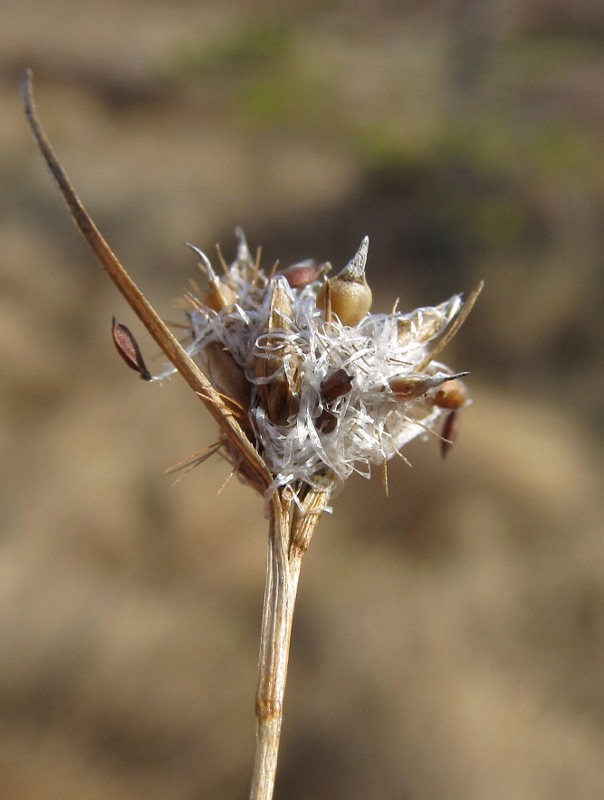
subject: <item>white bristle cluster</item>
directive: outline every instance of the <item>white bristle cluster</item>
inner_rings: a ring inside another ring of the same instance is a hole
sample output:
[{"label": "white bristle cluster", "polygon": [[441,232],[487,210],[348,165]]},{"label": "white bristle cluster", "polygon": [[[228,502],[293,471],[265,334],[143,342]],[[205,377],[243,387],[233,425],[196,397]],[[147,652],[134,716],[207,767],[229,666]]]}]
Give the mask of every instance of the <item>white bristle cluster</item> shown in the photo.
[{"label": "white bristle cluster", "polygon": [[[278,274],[271,279],[251,262],[244,240],[241,236],[237,258],[222,280],[236,294],[237,301],[216,312],[197,301],[190,315],[192,341],[187,351],[202,358],[209,343],[220,343],[244,373],[251,387],[251,407],[240,411],[245,414],[256,445],[274,477],[274,488],[299,482],[317,487],[326,471],[334,475],[336,484],[342,484],[353,471],[369,477],[371,464],[380,464],[397,454],[406,443],[433,427],[444,411],[422,395],[405,400],[394,393],[389,382],[396,378],[420,374],[437,387],[450,378],[451,370],[433,362],[423,366],[434,339],[439,337],[459,312],[462,299],[457,295],[437,306],[418,309],[410,313],[368,314],[354,327],[343,325],[335,315],[328,323],[324,311],[317,308],[317,294],[324,281],[315,281],[302,288],[291,288],[285,278]],[[282,424],[273,423],[257,392],[260,384],[270,385],[285,375],[297,410]],[[327,403],[322,392],[322,384],[339,369],[351,377],[350,388]],[[287,297],[292,313],[283,316],[282,324],[268,333],[273,295],[277,288]],[[257,365],[264,359],[278,367],[260,375]],[[320,424],[328,412],[330,426]]]}]

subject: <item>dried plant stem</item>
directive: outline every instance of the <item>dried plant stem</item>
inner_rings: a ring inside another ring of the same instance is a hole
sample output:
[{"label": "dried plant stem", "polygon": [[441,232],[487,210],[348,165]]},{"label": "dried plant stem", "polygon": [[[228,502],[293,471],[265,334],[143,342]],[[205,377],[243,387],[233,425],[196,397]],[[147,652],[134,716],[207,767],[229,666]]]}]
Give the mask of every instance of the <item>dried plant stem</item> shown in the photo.
[{"label": "dried plant stem", "polygon": [[263,607],[256,705],[257,732],[256,749],[250,796],[250,800],[272,800],[278,757],[291,634],[298,583],[302,561],[329,495],[329,488],[322,491],[310,491],[301,507],[294,505],[289,491],[276,492],[271,500],[266,583]]},{"label": "dried plant stem", "polygon": [[248,465],[247,476],[256,489],[261,493],[273,480],[265,464],[214,387],[187,353],[156,312],[121,264],[101,234],[75,192],[43,129],[35,108],[32,85],[32,73],[27,69],[21,87],[27,119],[42,154],[54,178],[75,223],[105,270],[166,356],[206,406],[222,430],[226,441],[230,444],[241,460]]}]

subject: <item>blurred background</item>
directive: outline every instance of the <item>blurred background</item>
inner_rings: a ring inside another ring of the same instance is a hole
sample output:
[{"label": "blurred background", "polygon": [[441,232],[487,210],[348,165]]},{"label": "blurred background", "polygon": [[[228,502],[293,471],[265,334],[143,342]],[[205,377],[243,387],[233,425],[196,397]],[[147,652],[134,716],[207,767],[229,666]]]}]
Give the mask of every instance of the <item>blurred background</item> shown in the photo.
[{"label": "blurred background", "polygon": [[262,244],[265,266],[313,257],[342,267],[369,233],[369,273],[377,311],[434,304],[485,279],[484,296],[444,358],[454,369],[469,370],[474,405],[465,413],[459,442],[444,463],[432,438],[405,451],[414,466],[391,465],[389,499],[379,481],[351,480],[319,527],[302,571],[276,797],[381,800],[587,799],[604,797],[604,503],[603,490],[604,5],[598,0],[378,0],[370,3],[143,0],[25,0],[3,8],[0,35],[0,447],[3,481],[0,515],[0,799],[5,800],[225,800],[246,797],[253,755],[256,668],[267,529],[259,497],[228,477],[228,465],[214,457],[175,485],[164,469],[215,440],[214,424],[181,379],[146,386],[119,361],[110,339],[111,315],[131,327],[155,373],[163,362],[76,232],[27,130],[17,92],[24,66],[33,67],[38,109],[59,157],[96,222],[139,285],[166,319],[180,319],[175,303],[197,271],[186,240],[212,254],[216,241],[233,258],[236,226],[243,225],[252,248]]}]

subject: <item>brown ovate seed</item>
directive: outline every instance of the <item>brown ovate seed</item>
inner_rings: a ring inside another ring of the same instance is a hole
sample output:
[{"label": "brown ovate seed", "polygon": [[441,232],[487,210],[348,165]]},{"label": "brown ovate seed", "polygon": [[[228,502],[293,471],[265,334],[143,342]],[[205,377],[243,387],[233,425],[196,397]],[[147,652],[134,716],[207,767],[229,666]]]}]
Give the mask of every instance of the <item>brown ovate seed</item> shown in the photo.
[{"label": "brown ovate seed", "polygon": [[320,387],[321,391],[321,397],[324,402],[329,403],[341,396],[346,394],[351,391],[352,386],[353,376],[348,374],[343,368],[339,368],[322,382]]},{"label": "brown ovate seed", "polygon": [[148,370],[143,359],[140,349],[130,330],[125,325],[119,324],[114,316],[112,319],[112,337],[116,348],[121,357],[129,367],[139,373],[142,378],[147,381],[152,380],[152,375]]},{"label": "brown ovate seed", "polygon": [[337,423],[337,416],[327,409],[323,409],[316,421],[316,428],[321,432],[327,434],[331,433],[336,429]]},{"label": "brown ovate seed", "polygon": [[283,270],[280,274],[287,280],[291,288],[303,288],[318,280],[322,275],[331,270],[331,264],[328,262],[318,264],[313,263],[303,264],[295,264]]},{"label": "brown ovate seed", "polygon": [[458,409],[464,406],[468,399],[468,394],[465,386],[459,379],[453,379],[443,384],[434,394],[430,399],[433,404],[441,408],[448,409]]}]

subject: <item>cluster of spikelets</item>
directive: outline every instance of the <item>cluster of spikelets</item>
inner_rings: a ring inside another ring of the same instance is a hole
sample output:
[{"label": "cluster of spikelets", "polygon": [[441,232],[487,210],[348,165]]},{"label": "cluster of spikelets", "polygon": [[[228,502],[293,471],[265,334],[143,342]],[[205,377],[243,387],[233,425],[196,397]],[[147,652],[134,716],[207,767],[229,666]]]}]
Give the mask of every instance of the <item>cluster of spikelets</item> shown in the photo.
[{"label": "cluster of spikelets", "polygon": [[304,485],[319,489],[327,480],[337,488],[355,471],[369,478],[371,465],[383,464],[415,437],[433,430],[444,414],[447,420],[441,436],[445,449],[452,436],[457,411],[469,402],[461,375],[433,360],[466,317],[481,287],[463,305],[459,294],[437,306],[418,309],[410,313],[370,314],[371,292],[364,277],[369,240],[365,238],[355,256],[335,278],[326,278],[331,265],[306,262],[267,275],[251,257],[243,235],[239,234],[237,257],[229,267],[221,258],[223,274],[219,277],[204,254],[195,248],[208,284],[203,299],[188,294],[191,341],[187,349],[190,355],[198,357],[212,384],[225,398],[249,439],[262,456],[274,478],[273,489],[289,485],[295,490]]}]

